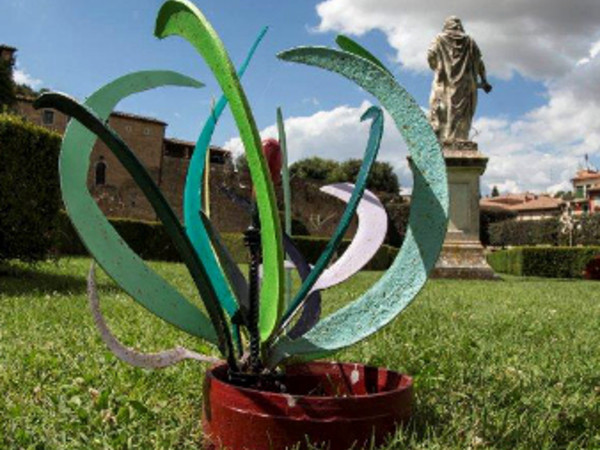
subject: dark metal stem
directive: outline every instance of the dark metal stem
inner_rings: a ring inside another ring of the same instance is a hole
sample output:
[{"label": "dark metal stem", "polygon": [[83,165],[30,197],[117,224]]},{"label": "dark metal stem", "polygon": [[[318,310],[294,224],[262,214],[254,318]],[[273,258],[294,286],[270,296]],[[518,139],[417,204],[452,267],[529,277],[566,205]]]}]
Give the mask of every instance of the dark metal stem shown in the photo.
[{"label": "dark metal stem", "polygon": [[260,230],[260,223],[255,201],[253,201],[252,208],[252,223],[249,228],[245,231],[245,243],[249,250],[250,255],[249,274],[249,297],[248,330],[250,337],[250,357],[249,361],[252,372],[258,373],[262,366],[260,358],[260,337],[258,325],[259,313],[259,268],[262,261]]}]

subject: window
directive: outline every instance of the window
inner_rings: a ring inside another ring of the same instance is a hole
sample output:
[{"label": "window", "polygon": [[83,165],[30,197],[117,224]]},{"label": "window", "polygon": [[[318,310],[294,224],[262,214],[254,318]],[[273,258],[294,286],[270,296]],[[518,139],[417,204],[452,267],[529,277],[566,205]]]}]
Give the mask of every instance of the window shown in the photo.
[{"label": "window", "polygon": [[52,125],[54,122],[54,112],[50,110],[44,110],[42,114],[42,121],[44,125]]},{"label": "window", "polygon": [[150,131],[149,127],[144,127],[143,131],[143,135],[148,136],[150,135]]},{"label": "window", "polygon": [[106,181],[105,176],[106,178],[106,167],[107,167],[106,163],[102,160],[101,160],[96,164],[95,169],[95,186],[104,185]]},{"label": "window", "polygon": [[126,125],[125,128],[126,132],[128,132],[128,133],[132,132],[132,126],[130,125]]}]

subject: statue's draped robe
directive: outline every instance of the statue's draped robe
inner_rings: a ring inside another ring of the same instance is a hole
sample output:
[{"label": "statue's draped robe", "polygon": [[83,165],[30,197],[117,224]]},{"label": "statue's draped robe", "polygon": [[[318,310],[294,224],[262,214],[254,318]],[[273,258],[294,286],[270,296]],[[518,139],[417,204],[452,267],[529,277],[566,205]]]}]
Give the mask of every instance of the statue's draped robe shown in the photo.
[{"label": "statue's draped robe", "polygon": [[481,54],[476,42],[463,32],[456,30],[446,30],[435,38],[428,52],[428,63],[435,73],[430,100],[430,122],[440,141],[468,140],[472,121],[475,112],[477,101],[477,74],[480,73]]}]

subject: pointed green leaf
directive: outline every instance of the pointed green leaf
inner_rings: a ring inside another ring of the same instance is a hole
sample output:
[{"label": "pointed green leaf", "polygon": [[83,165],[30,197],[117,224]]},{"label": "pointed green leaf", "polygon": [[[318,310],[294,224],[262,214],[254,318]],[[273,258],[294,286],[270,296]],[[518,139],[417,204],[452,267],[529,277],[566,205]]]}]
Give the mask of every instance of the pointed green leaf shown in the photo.
[{"label": "pointed green leaf", "polygon": [[[55,108],[66,115],[74,118],[102,140],[129,173],[140,188],[165,226],[165,228],[183,261],[186,265],[199,292],[217,333],[219,348],[229,361],[233,362],[233,351],[229,329],[212,284],[206,273],[206,269],[198,258],[174,212],[147,171],[121,138],[90,109],[86,106],[81,105],[71,98],[63,94],[55,93],[47,93],[38,98],[35,104],[36,108],[47,107]],[[145,281],[139,280],[140,284]]]},{"label": "pointed green leaf", "polygon": [[337,226],[325,249],[315,264],[309,275],[303,282],[293,301],[282,318],[281,330],[286,328],[292,318],[302,307],[308,297],[307,296],[319,277],[327,267],[347,230],[365,190],[368,178],[375,162],[383,133],[383,113],[380,108],[372,106],[362,115],[361,120],[372,119],[367,147],[351,197]]},{"label": "pointed green leaf", "polygon": [[[279,142],[282,154],[282,182],[284,205],[285,232],[288,236],[292,235],[291,201],[291,192],[289,171],[287,142],[283,117],[281,108],[277,108],[277,122]],[[292,288],[292,282],[291,269],[286,269],[285,286],[285,307],[288,308],[292,300],[291,290]]]},{"label": "pointed green leaf", "polygon": [[[161,318],[186,332],[216,344],[217,338],[214,328],[204,313],[184,297],[165,280],[148,267],[142,259],[129,248],[103,214],[88,191],[87,180],[90,163],[90,156],[97,137],[77,121],[70,121],[64,136],[59,160],[61,188],[64,202],[69,216],[83,243],[107,274],[133,298],[139,303]],[[106,121],[114,108],[120,100],[135,93],[166,85],[194,87],[202,87],[201,83],[180,74],[168,71],[145,71],[134,73],[121,77],[98,90],[87,99],[86,105],[95,111],[101,120]]]},{"label": "pointed green leaf", "polygon": [[344,35],[337,35],[336,42],[341,49],[347,52],[355,54],[355,55],[366,59],[372,62],[391,74],[388,68],[377,58],[370,52],[355,41]]},{"label": "pointed green leaf", "polygon": [[351,53],[325,48],[310,47],[289,50],[278,55],[281,59],[319,67],[338,73],[352,81],[376,97],[390,114],[409,148],[414,179],[408,230],[400,252],[392,265],[379,281],[358,299],[324,319],[300,339],[294,341],[285,337],[276,342],[269,356],[269,365],[273,366],[289,356],[302,355],[302,359],[314,359],[364,339],[387,324],[411,302],[423,286],[439,255],[447,228],[448,212],[448,188],[445,164],[437,138],[418,104],[387,71],[368,60]]},{"label": "pointed green leaf", "polygon": [[283,254],[281,240],[281,232],[273,185],[262,153],[261,140],[245,94],[229,57],[218,35],[207,20],[194,4],[186,0],[169,0],[162,5],[157,18],[155,33],[157,37],[162,38],[172,35],[178,35],[189,41],[208,64],[228,100],[244,146],[253,183],[256,194],[261,227],[264,276],[260,294],[260,307],[259,328],[262,342],[267,340],[273,331],[281,315],[283,299]]},{"label": "pointed green leaf", "polygon": [[[227,104],[227,97],[223,95],[219,100],[207,120],[197,141],[187,174],[184,192],[183,214],[187,233],[197,254],[204,260],[209,275],[214,285],[222,305],[231,318],[236,312],[238,305],[246,299],[238,297],[242,292],[237,290],[237,302],[232,292],[219,265],[216,260],[211,247],[211,238],[199,213],[202,208],[202,201],[203,193],[208,191],[208,185],[205,189],[202,181],[204,177],[210,143],[217,123]],[[265,34],[268,28],[264,27],[260,32],[238,72],[240,79],[246,70],[254,53]]]}]

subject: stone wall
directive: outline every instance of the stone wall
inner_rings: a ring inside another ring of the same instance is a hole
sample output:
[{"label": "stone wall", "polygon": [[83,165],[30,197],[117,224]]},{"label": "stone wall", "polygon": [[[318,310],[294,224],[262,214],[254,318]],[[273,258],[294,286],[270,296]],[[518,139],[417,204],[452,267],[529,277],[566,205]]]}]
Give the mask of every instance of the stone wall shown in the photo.
[{"label": "stone wall", "polygon": [[[182,219],[183,193],[189,161],[186,157],[165,156],[164,145],[166,124],[158,120],[124,113],[113,113],[109,119],[109,124],[123,139],[135,153],[158,185],[180,219]],[[92,152],[88,177],[88,187],[101,209],[107,216],[146,220],[156,220],[156,215],[148,202],[129,174],[103,143],[97,141]],[[252,189],[248,172],[236,172],[228,160],[225,164],[210,163],[210,196],[211,200],[210,215],[212,221],[221,232],[243,232],[251,221],[245,205],[250,202]],[[306,180],[292,179],[292,215],[294,220],[301,222],[312,236],[331,236],[345,208],[344,203],[319,191],[320,185]],[[43,110],[33,110],[32,99],[20,98],[17,106],[19,113],[35,123],[63,134],[68,122],[68,117],[54,110],[52,123],[44,123]],[[103,185],[97,183],[96,169],[98,164],[105,164],[105,177]],[[279,210],[283,212],[283,204],[281,187],[277,187]],[[350,237],[354,234],[357,222],[355,217],[346,236]]]}]

